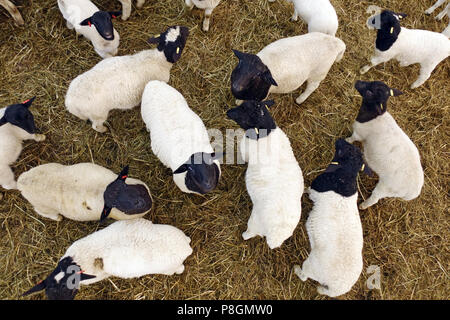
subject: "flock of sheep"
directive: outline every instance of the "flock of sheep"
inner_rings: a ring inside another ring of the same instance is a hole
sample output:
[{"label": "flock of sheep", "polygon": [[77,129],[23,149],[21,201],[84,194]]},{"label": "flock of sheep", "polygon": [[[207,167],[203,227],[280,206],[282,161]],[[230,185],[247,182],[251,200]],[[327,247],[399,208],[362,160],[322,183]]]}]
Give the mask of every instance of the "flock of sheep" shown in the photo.
[{"label": "flock of sheep", "polygon": [[[81,284],[90,284],[112,276],[131,278],[156,273],[170,275],[184,272],[184,260],[192,253],[189,237],[176,227],[155,224],[142,218],[152,208],[153,200],[146,184],[138,179],[128,178],[128,165],[118,174],[92,163],[80,163],[69,166],[53,163],[38,166],[20,175],[16,182],[10,166],[20,156],[23,140],[43,141],[45,136],[37,133],[31,110],[32,99],[0,109],[0,185],[6,189],[18,189],[40,215],[59,222],[63,217],[80,221],[102,220],[110,217],[120,221],[75,242],[67,250],[52,274],[24,294],[45,290],[49,299],[73,299],[79,288],[71,282],[75,274]],[[126,20],[130,14],[132,0],[121,0],[123,12],[107,12],[99,10],[90,0],[58,0],[58,6],[69,27],[89,39],[103,60],[70,83],[65,100],[66,110],[82,120],[90,120],[93,129],[101,133],[108,129],[103,125],[112,109],[130,109],[140,105],[142,118],[150,134],[152,150],[164,165],[172,170],[174,183],[185,193],[206,194],[216,187],[221,175],[220,160],[223,155],[214,151],[202,120],[191,110],[182,94],[168,84],[171,67],[181,58],[190,31],[184,26],[173,26],[148,41],[158,47],[130,55],[116,57],[120,36],[113,27],[112,19],[120,15]],[[253,206],[247,229],[242,235],[245,240],[257,236],[265,237],[270,249],[278,248],[292,235],[300,220],[302,195],[304,191],[302,171],[294,155],[289,139],[277,125],[270,112],[273,101],[265,99],[272,93],[288,93],[296,90],[306,81],[307,87],[296,100],[297,105],[303,103],[318,87],[334,63],[340,61],[345,54],[346,44],[335,36],[338,26],[338,17],[329,0],[286,0],[294,3],[293,21],[299,16],[308,23],[308,34],[280,39],[268,45],[255,55],[234,50],[239,62],[231,74],[231,90],[238,106],[226,112],[245,132],[240,148],[243,160],[247,161],[246,184]],[[357,203],[357,176],[360,171],[377,173],[379,181],[369,198],[358,206],[362,211],[387,196],[410,200],[419,196],[424,182],[424,176],[417,148],[388,112],[388,100],[403,93],[379,81],[356,81],[355,87],[362,97],[362,105],[354,123],[352,137],[336,140],[334,157],[326,170],[315,179],[306,191],[315,205],[305,223],[312,251],[301,267],[295,265],[294,272],[304,281],[309,278],[319,282],[318,292],[333,297],[344,294],[350,290],[361,275],[363,236]],[[377,29],[376,49],[370,64],[361,69],[362,74],[381,63],[395,58],[403,66],[420,63],[420,76],[410,87],[415,88],[423,84],[437,65],[450,55],[449,27],[442,33],[400,27],[405,14],[384,10],[368,18],[367,27]],[[209,29],[211,13],[221,0],[186,0],[186,6],[205,9],[204,32]],[[0,0],[20,25],[19,14],[9,1]],[[355,140],[363,143],[364,153],[352,144]],[[440,0],[427,14],[441,4]]]}]

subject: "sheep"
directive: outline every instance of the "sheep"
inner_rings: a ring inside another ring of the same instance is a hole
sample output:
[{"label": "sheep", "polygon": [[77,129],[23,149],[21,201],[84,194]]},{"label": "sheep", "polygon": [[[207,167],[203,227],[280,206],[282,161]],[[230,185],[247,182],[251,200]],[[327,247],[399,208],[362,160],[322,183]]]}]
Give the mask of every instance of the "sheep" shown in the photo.
[{"label": "sheep", "polygon": [[205,194],[211,191],[217,186],[221,173],[219,161],[220,155],[216,155],[210,143],[207,131],[202,121],[189,107],[185,99],[176,89],[161,81],[154,80],[149,82],[146,86],[142,97],[141,114],[151,137],[151,149],[164,165],[173,171],[173,180],[180,190],[187,193]]},{"label": "sheep", "polygon": [[296,100],[297,105],[303,103],[318,87],[320,83],[326,76],[334,62],[340,61],[343,57],[346,47],[345,43],[338,38],[322,33],[314,32],[303,35],[280,39],[268,45],[256,55],[233,50],[234,54],[238,57],[239,63],[231,73],[231,89],[234,96],[239,100],[235,102],[239,104],[244,100],[251,100],[262,101],[271,93],[288,93],[297,89],[306,81],[308,82],[305,90]]},{"label": "sheep", "polygon": [[210,22],[210,18],[214,9],[218,6],[221,0],[185,0],[185,3],[189,10],[193,10],[194,4],[197,8],[204,9],[205,11],[204,16],[203,27],[203,31],[207,32],[208,30],[209,32]]},{"label": "sheep", "polygon": [[[122,20],[127,20],[131,14],[132,0],[118,0],[121,2],[122,6]],[[142,8],[145,2],[145,0],[137,0],[137,5],[136,3],[137,8]]]},{"label": "sheep", "polygon": [[18,158],[22,150],[22,140],[33,140],[37,142],[45,141],[45,135],[36,133],[36,128],[33,115],[29,110],[30,107],[35,99],[34,97],[19,104],[14,104],[0,110],[0,185],[5,189],[17,189],[17,182],[15,181],[14,174],[10,167]]},{"label": "sheep", "polygon": [[95,50],[102,58],[106,58],[114,56],[117,54],[120,41],[120,37],[118,33],[113,27],[111,19],[120,15],[121,11],[110,12],[102,11],[89,0],[58,0],[58,6],[64,18],[67,22],[66,24],[69,29],[75,29],[77,34],[81,34],[92,42]]},{"label": "sheep", "polygon": [[[435,19],[438,20],[442,20],[446,14],[450,19],[450,1],[445,8],[437,15]],[[434,12],[434,10],[445,2],[447,0],[438,0],[434,5],[425,11],[426,14],[429,15]],[[446,28],[442,33],[443,34],[448,38],[450,38],[450,22],[449,24]]]},{"label": "sheep", "polygon": [[123,169],[118,176],[108,169],[92,163],[81,163],[69,166],[54,163],[50,163],[35,167],[19,176],[17,186],[23,197],[29,201],[39,215],[57,221],[61,221],[63,216],[76,221],[86,221],[103,220],[109,216],[114,219],[121,220],[139,218],[149,212],[152,206],[152,198],[149,189],[145,183],[137,179],[128,178],[128,165]]},{"label": "sheep", "polygon": [[378,29],[377,33],[375,53],[371,58],[371,64],[361,68],[360,73],[364,74],[372,68],[391,59],[395,59],[400,62],[400,67],[405,67],[417,63],[421,66],[419,78],[411,85],[412,89],[419,87],[429,78],[432,72],[439,63],[450,55],[450,41],[445,35],[435,32],[425,30],[409,29],[400,26],[400,20],[408,15],[401,13],[396,13],[385,9],[382,13],[371,17],[367,23],[367,27]]},{"label": "sheep", "polygon": [[333,160],[326,170],[313,181],[307,192],[314,204],[306,223],[306,227],[311,247],[311,251],[308,257],[303,263],[302,268],[298,265],[294,266],[294,272],[303,282],[310,278],[319,282],[318,293],[334,297],[344,294],[349,291],[359,278],[363,265],[362,253],[363,243],[363,232],[357,205],[358,194],[357,189],[357,180],[358,173],[364,166],[362,154],[359,149],[342,139],[338,139],[335,144],[335,154]]},{"label": "sheep", "polygon": [[[285,0],[294,4],[294,12],[291,21],[298,21],[298,14],[308,25],[308,32],[321,32],[335,37],[338,27],[338,18],[335,9],[329,0]],[[275,0],[269,0],[269,2],[275,2]]]},{"label": "sheep", "polygon": [[88,285],[105,279],[112,276],[128,279],[139,277],[149,274],[157,274],[170,275],[183,273],[185,268],[183,264],[185,259],[193,253],[190,244],[191,239],[176,227],[162,224],[154,224],[150,221],[141,218],[137,219],[117,221],[107,227],[74,242],[67,250],[52,273],[44,280],[23,294],[24,296],[44,290],[48,298],[52,300],[72,300],[78,292],[79,284]]},{"label": "sheep", "polygon": [[189,31],[186,27],[174,26],[168,28],[163,34],[153,37],[148,40],[151,44],[158,44],[157,48],[142,51],[133,55],[115,57],[101,61],[91,69],[75,78],[70,84],[65,99],[65,105],[68,111],[83,120],[91,120],[93,129],[101,133],[105,132],[107,129],[103,124],[107,119],[109,111],[115,109],[131,109],[140,104],[145,85],[151,80],[160,80],[168,83],[170,76],[170,71],[174,63],[180,59]]},{"label": "sheep", "polygon": [[6,9],[10,14],[18,25],[20,26],[24,25],[24,21],[20,13],[17,8],[11,1],[7,0],[0,0],[0,5]]},{"label": "sheep", "polygon": [[391,88],[384,83],[379,81],[369,82],[357,81],[355,87],[363,98],[362,104],[358,115],[353,125],[353,134],[346,140],[350,143],[361,141],[364,148],[364,158],[371,169],[379,175],[379,181],[369,198],[360,204],[359,208],[364,210],[378,202],[382,197],[397,197],[407,200],[411,200],[419,196],[424,182],[424,175],[420,160],[420,154],[414,144],[398,125],[394,119],[387,111],[387,102],[389,97],[401,95],[401,91]]},{"label": "sheep", "polygon": [[242,129],[246,130],[246,136],[241,140],[240,149],[242,159],[248,163],[245,179],[247,189],[253,203],[253,207],[246,231],[242,235],[244,241],[256,236],[265,236],[270,250],[281,246],[293,233],[300,219],[301,213],[301,199],[304,189],[302,172],[291,147],[289,139],[281,129],[277,127],[268,109],[275,102],[271,101],[260,102],[254,101],[244,101],[240,106],[230,109],[227,113],[228,118],[235,121]]}]

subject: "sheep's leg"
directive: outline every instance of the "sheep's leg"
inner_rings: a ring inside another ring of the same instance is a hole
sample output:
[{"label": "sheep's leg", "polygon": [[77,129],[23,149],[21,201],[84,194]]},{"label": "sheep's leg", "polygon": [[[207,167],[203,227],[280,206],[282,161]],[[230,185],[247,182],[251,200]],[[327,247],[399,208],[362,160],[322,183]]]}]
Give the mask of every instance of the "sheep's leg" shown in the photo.
[{"label": "sheep's leg", "polygon": [[440,21],[441,20],[445,17],[445,15],[449,13],[450,11],[450,3],[449,3],[442,12],[439,13],[435,18],[435,19]]},{"label": "sheep's leg", "polygon": [[446,28],[442,33],[443,34],[448,38],[450,38],[450,22],[449,24]]},{"label": "sheep's leg", "polygon": [[370,65],[366,65],[360,69],[360,74],[364,74],[370,70],[372,68],[382,63],[389,61],[392,58],[382,55],[375,55],[371,57],[371,63]]},{"label": "sheep's leg", "polygon": [[17,184],[14,178],[14,174],[12,170],[9,166],[3,164],[0,168],[0,183],[3,188],[8,190],[11,189],[17,189]]},{"label": "sheep's leg", "polygon": [[68,20],[66,23],[67,28],[71,30],[75,28],[74,27]]},{"label": "sheep's leg", "polygon": [[203,31],[207,32],[208,30],[209,32],[210,22],[210,18],[212,14],[213,10],[214,9],[209,8],[207,10],[206,8],[204,15],[205,15],[203,23]]},{"label": "sheep's leg", "polygon": [[355,132],[357,131],[353,131],[353,132],[352,136],[349,137],[345,139],[347,143],[352,143],[356,141],[362,141],[361,137],[359,137],[359,135]]},{"label": "sheep's leg", "polygon": [[307,86],[304,92],[296,99],[296,103],[299,104],[303,103],[318,87],[320,84],[322,80],[323,79],[317,80],[308,79]]},{"label": "sheep's leg", "polygon": [[291,21],[297,21],[298,19],[298,13],[295,7],[294,6],[294,11],[292,17],[291,16]]},{"label": "sheep's leg", "polygon": [[192,10],[194,6],[194,3],[190,0],[186,0],[185,3],[189,10]]},{"label": "sheep's leg", "polygon": [[36,207],[34,208],[35,212],[44,217],[56,221],[62,221],[63,217],[56,211],[52,209],[45,207],[47,208],[36,208]]},{"label": "sheep's leg", "polygon": [[24,23],[24,21],[20,13],[17,8],[13,3],[8,0],[0,0],[0,5],[4,7],[10,14],[18,25],[23,25]]},{"label": "sheep's leg", "polygon": [[47,137],[43,134],[33,134],[31,135],[30,135],[28,139],[29,139],[33,140],[37,142],[41,142],[45,140],[46,138]]},{"label": "sheep's leg", "polygon": [[376,186],[371,195],[371,196],[359,205],[359,209],[364,210],[371,206],[375,204],[381,199],[386,197],[390,195],[383,190],[383,185],[378,182],[377,186]]},{"label": "sheep's leg", "polygon": [[142,8],[143,4],[144,6],[145,0],[137,0],[137,6],[136,4],[137,8]]},{"label": "sheep's leg", "polygon": [[443,4],[446,0],[438,0],[434,5],[425,11],[426,14],[429,15],[434,12],[434,10]]},{"label": "sheep's leg", "polygon": [[102,120],[91,120],[92,122],[92,128],[98,132],[103,133],[107,131],[107,129],[103,124],[106,119]]},{"label": "sheep's leg", "polygon": [[433,64],[429,65],[425,65],[427,66],[421,65],[420,74],[417,80],[411,85],[411,90],[420,86],[430,77],[433,70],[434,70],[437,65],[438,64]]},{"label": "sheep's leg", "polygon": [[118,0],[121,2],[122,6],[122,17],[121,15],[122,20],[127,20],[131,14],[131,0]]}]

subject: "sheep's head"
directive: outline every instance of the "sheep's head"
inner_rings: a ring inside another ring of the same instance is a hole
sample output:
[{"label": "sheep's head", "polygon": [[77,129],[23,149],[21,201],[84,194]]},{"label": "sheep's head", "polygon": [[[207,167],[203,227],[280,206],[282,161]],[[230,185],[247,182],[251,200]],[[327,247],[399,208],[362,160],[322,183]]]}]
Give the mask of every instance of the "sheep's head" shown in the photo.
[{"label": "sheep's head", "polygon": [[343,139],[338,139],[335,143],[335,154],[333,159],[331,163],[325,171],[326,172],[333,172],[339,169],[343,169],[356,175],[360,170],[366,170],[363,159],[361,150],[357,147],[347,142]]},{"label": "sheep's head", "polygon": [[234,53],[239,60],[238,64],[232,72],[231,77],[231,91],[236,98],[242,100],[252,100],[261,101],[267,97],[269,90],[272,85],[277,87],[277,84],[272,75],[269,69],[261,60],[257,55],[244,53],[237,50],[233,50]]},{"label": "sheep's head", "polygon": [[408,15],[401,13],[397,13],[387,10],[385,10],[378,14],[370,17],[367,22],[367,26],[370,28],[378,29],[378,32],[376,42],[376,48],[381,51],[385,51],[389,49],[397,39],[401,31],[400,20],[406,17]]},{"label": "sheep's head", "polygon": [[111,212],[112,208],[116,208],[127,215],[132,215],[146,212],[151,209],[152,203],[151,197],[146,187],[140,184],[132,185],[126,184],[125,180],[127,179],[129,167],[126,165],[120,173],[115,181],[111,182],[107,187],[104,193],[104,207],[101,216],[100,221],[104,220]]},{"label": "sheep's head", "polygon": [[235,121],[241,128],[245,130],[254,129],[252,132],[248,132],[248,137],[253,138],[254,132],[258,135],[261,137],[261,135],[268,135],[270,131],[276,128],[276,125],[272,117],[268,108],[275,104],[272,100],[261,102],[251,100],[249,101],[245,101],[239,106],[232,109],[228,110],[227,114],[228,118]]},{"label": "sheep's head", "polygon": [[384,114],[387,110],[387,103],[388,99],[392,96],[398,96],[404,93],[396,89],[391,88],[383,82],[379,81],[367,82],[358,80],[355,84],[355,87],[360,94],[363,98],[363,102],[356,120],[359,122],[366,122],[371,120],[375,118],[380,115]]},{"label": "sheep's head", "polygon": [[73,300],[78,291],[80,282],[84,280],[95,278],[95,276],[86,274],[81,269],[73,260],[72,257],[65,257],[64,259],[60,260],[56,268],[48,277],[26,292],[21,296],[25,296],[43,290],[45,290],[48,299],[53,300]]},{"label": "sheep's head", "polygon": [[150,38],[148,41],[151,44],[158,44],[157,48],[159,51],[163,51],[165,55],[168,62],[173,63],[177,62],[180,58],[186,43],[187,39],[189,35],[189,28],[182,26],[171,26],[163,33],[159,35]]},{"label": "sheep's head", "polygon": [[205,194],[215,189],[218,183],[221,174],[218,161],[224,154],[220,154],[200,152],[192,154],[190,158],[182,165],[173,172],[173,178],[175,183],[182,191],[190,193]]},{"label": "sheep's head", "polygon": [[33,100],[34,102],[35,97],[27,100],[20,104],[11,105],[7,107],[3,116],[0,120],[0,126],[5,125],[3,124],[9,123],[18,127],[22,129],[31,134],[36,133],[36,129],[33,114],[29,110],[30,105],[31,107]]},{"label": "sheep's head", "polygon": [[117,17],[121,15],[121,11],[108,12],[104,11],[97,11],[90,17],[80,22],[80,26],[87,26],[91,27],[94,25],[101,37],[106,40],[110,41],[114,40],[114,30],[112,22],[112,19]]}]

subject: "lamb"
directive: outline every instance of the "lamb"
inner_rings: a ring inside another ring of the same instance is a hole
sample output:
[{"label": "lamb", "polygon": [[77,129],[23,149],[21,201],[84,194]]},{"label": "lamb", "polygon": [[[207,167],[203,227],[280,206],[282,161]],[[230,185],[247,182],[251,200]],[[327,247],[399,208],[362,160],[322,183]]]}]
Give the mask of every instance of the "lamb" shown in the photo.
[{"label": "lamb", "polygon": [[417,80],[411,86],[412,89],[419,87],[430,77],[432,72],[438,64],[450,55],[450,41],[445,35],[435,32],[425,30],[409,29],[400,26],[400,20],[406,17],[406,14],[392,12],[385,9],[382,13],[371,17],[367,22],[368,28],[377,28],[376,48],[374,54],[371,58],[371,64],[361,68],[360,73],[363,74],[379,64],[395,59],[400,62],[400,66],[403,67],[418,63],[421,65],[420,74]]},{"label": "lamb", "polygon": [[55,300],[72,300],[78,292],[79,284],[86,285],[92,284],[112,276],[128,279],[143,276],[149,274],[159,274],[170,275],[183,273],[185,268],[183,264],[185,259],[193,253],[190,244],[191,239],[176,227],[162,224],[154,224],[150,221],[140,218],[139,219],[118,221],[103,229],[76,241],[68,248],[55,269],[47,278],[23,294],[25,296],[45,289],[48,299]]},{"label": "lamb", "polygon": [[210,22],[210,18],[214,9],[218,6],[221,0],[185,0],[185,3],[189,10],[193,10],[194,4],[197,8],[204,9],[205,11],[204,16],[203,27],[203,31],[207,32],[208,30],[209,32]]},{"label": "lamb", "polygon": [[14,104],[0,110],[0,185],[5,189],[16,189],[17,187],[13,172],[10,167],[18,158],[22,150],[22,141],[31,139],[37,142],[45,141],[45,135],[36,133],[36,128],[33,115],[29,109],[36,97],[34,97],[19,104]]},{"label": "lamb", "polygon": [[244,241],[256,236],[265,236],[268,246],[272,249],[279,247],[292,235],[300,219],[301,213],[301,198],[304,188],[302,172],[292,150],[289,139],[281,129],[277,127],[268,109],[275,102],[271,101],[260,102],[254,101],[245,101],[239,106],[229,110],[226,115],[247,132],[240,144],[241,157],[248,163],[245,180],[247,189],[253,203],[253,208],[248,223],[248,228],[242,235]]},{"label": "lamb", "polygon": [[[127,20],[131,14],[132,0],[118,0],[121,2],[122,6],[122,12],[123,12],[122,16],[122,20]],[[145,2],[145,0],[137,0],[137,5],[136,3],[137,8],[142,8]]]},{"label": "lamb", "polygon": [[357,205],[358,194],[357,189],[357,175],[364,165],[361,151],[357,148],[341,139],[335,142],[336,151],[333,160],[326,170],[313,181],[311,187],[307,191],[314,204],[306,222],[306,226],[311,248],[311,252],[300,269],[299,265],[294,266],[294,271],[301,280],[305,281],[310,278],[320,283],[317,289],[318,293],[334,297],[344,294],[349,291],[359,278],[363,265],[362,253],[363,243],[363,232]]},{"label": "lamb", "polygon": [[188,193],[205,194],[213,190],[217,186],[221,173],[219,161],[220,155],[216,155],[210,143],[207,131],[202,121],[189,107],[183,96],[175,89],[164,82],[155,80],[148,83],[145,88],[142,99],[141,111],[142,117],[151,136],[151,149],[164,165],[172,170],[174,181],[181,191]]},{"label": "lamb", "polygon": [[128,178],[128,165],[123,169],[118,176],[108,169],[92,163],[81,163],[69,166],[53,163],[38,166],[20,175],[17,185],[23,197],[29,201],[39,215],[57,221],[61,221],[63,216],[76,221],[86,221],[103,220],[109,216],[114,219],[120,220],[140,218],[150,211],[152,204],[152,198],[149,189],[145,183],[137,179]]},{"label": "lamb", "polygon": [[[436,16],[436,20],[442,20],[446,14],[450,19],[450,2],[449,2],[443,11],[442,11]],[[434,10],[445,2],[447,0],[438,0],[434,5],[425,11],[426,14],[429,15],[434,12]],[[450,38],[450,22],[449,24],[446,28],[442,33],[449,38]]]},{"label": "lamb", "polygon": [[[335,9],[329,0],[285,0],[294,4],[294,12],[291,21],[298,21],[298,14],[308,25],[308,32],[321,32],[335,37],[338,27],[338,18]],[[275,2],[275,0],[269,0],[269,2]]]},{"label": "lamb", "polygon": [[157,48],[142,51],[133,55],[115,57],[101,61],[90,70],[78,76],[70,83],[65,100],[65,105],[68,111],[83,120],[91,120],[93,129],[101,133],[105,132],[107,129],[103,124],[107,119],[109,111],[115,109],[131,109],[140,104],[145,85],[152,80],[169,81],[171,68],[180,58],[189,33],[188,27],[174,26],[168,28],[163,34],[150,38],[148,43],[158,44]]},{"label": "lamb", "polygon": [[382,197],[397,197],[407,200],[411,200],[419,196],[424,182],[424,175],[420,160],[420,155],[415,145],[401,129],[393,118],[387,111],[387,101],[390,96],[397,96],[403,93],[398,90],[394,89],[379,81],[370,82],[357,81],[355,87],[364,99],[356,120],[353,124],[353,135],[346,139],[349,143],[360,140],[364,148],[364,158],[371,169],[379,175],[379,181],[369,198],[359,205],[359,209],[365,209],[377,203]]},{"label": "lamb", "polygon": [[326,76],[334,62],[340,61],[343,57],[346,47],[344,42],[337,38],[323,33],[314,32],[303,35],[280,39],[268,45],[256,55],[233,50],[234,54],[238,57],[239,63],[232,73],[231,78],[231,89],[234,96],[239,100],[235,103],[239,104],[244,100],[251,100],[262,101],[271,93],[288,93],[297,89],[306,81],[308,82],[305,90],[296,100],[297,105],[303,103],[318,87],[320,83]]},{"label": "lamb", "polygon": [[111,19],[120,15],[121,11],[110,12],[102,11],[89,0],[58,0],[58,6],[64,18],[67,22],[66,24],[69,29],[75,29],[76,33],[82,35],[92,42],[95,50],[102,58],[106,58],[114,56],[117,54],[120,41],[120,37],[118,33],[113,27]]},{"label": "lamb", "polygon": [[20,13],[17,8],[11,1],[7,0],[0,0],[0,5],[6,9],[8,11],[15,21],[19,26],[24,25],[24,21]]}]

